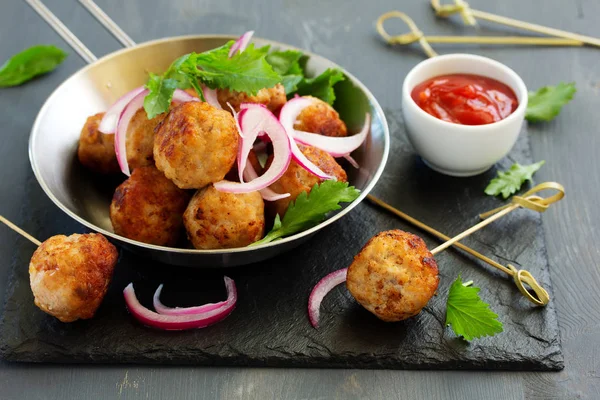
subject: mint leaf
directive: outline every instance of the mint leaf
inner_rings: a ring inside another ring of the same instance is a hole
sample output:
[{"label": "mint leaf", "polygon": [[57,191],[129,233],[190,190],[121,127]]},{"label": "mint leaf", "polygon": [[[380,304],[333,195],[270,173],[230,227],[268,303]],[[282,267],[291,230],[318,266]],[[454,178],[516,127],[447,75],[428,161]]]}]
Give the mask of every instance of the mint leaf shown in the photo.
[{"label": "mint leaf", "polygon": [[529,92],[528,103],[525,117],[529,122],[549,121],[558,115],[562,107],[572,99],[576,91],[575,83],[560,83],[556,86],[546,86],[541,88],[535,92]]},{"label": "mint leaf", "polygon": [[320,99],[332,105],[335,100],[335,93],[333,87],[336,83],[345,79],[343,72],[338,69],[328,69],[315,78],[305,79],[297,84],[297,93],[302,96],[309,95]]},{"label": "mint leaf", "polygon": [[501,194],[505,200],[507,198],[512,194],[518,191],[525,181],[532,181],[532,176],[541,166],[545,164],[544,160],[537,163],[523,166],[518,163],[513,164],[507,172],[499,171],[496,178],[492,179],[485,189],[485,193],[489,195],[494,196]]},{"label": "mint leaf", "polygon": [[67,53],[55,46],[51,45],[36,45],[22,51],[14,55],[0,67],[0,87],[8,87],[20,85],[30,80],[39,75],[47,73],[55,69],[67,57]]},{"label": "mint leaf", "polygon": [[286,236],[311,228],[324,220],[329,212],[340,209],[339,203],[344,202],[352,202],[360,195],[360,191],[347,183],[333,180],[328,180],[316,185],[311,189],[309,194],[302,192],[289,206],[283,218],[276,217],[273,229],[262,239],[251,245],[257,245],[271,242],[282,237]]},{"label": "mint leaf", "polygon": [[450,325],[454,332],[468,341],[485,336],[492,336],[503,331],[503,326],[501,322],[497,320],[498,315],[491,311],[488,304],[482,301],[478,294],[480,289],[476,287],[472,287],[463,286],[460,275],[452,284],[449,291],[447,303],[446,318],[446,325]]}]

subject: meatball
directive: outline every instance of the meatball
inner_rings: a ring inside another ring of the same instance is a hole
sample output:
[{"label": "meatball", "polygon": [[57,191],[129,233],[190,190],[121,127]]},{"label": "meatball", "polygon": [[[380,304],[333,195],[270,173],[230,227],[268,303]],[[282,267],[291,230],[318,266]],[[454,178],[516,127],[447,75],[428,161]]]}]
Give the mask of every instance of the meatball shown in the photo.
[{"label": "meatball", "polygon": [[313,133],[317,133],[322,135],[336,137],[342,137],[347,136],[347,128],[345,123],[341,120],[337,111],[327,103],[319,99],[308,96],[314,100],[314,104],[307,107],[298,115],[297,120],[294,126],[295,129]]},{"label": "meatball", "polygon": [[230,110],[228,103],[234,108],[236,112],[240,112],[240,105],[243,103],[256,103],[265,105],[270,111],[275,112],[279,110],[286,102],[287,100],[284,87],[280,83],[271,88],[262,88],[256,95],[252,96],[242,92],[231,91],[227,89],[221,89],[217,91],[217,97],[220,104],[225,110]]},{"label": "meatball", "polygon": [[118,173],[120,170],[115,153],[114,142],[114,134],[105,134],[99,131],[98,127],[105,113],[99,113],[92,116],[88,117],[81,131],[78,149],[78,158],[82,165],[95,172],[102,174],[107,174]]},{"label": "meatball", "polygon": [[259,192],[255,192],[239,194],[220,192],[211,185],[195,193],[184,214],[184,222],[188,237],[196,249],[216,249],[242,247],[246,246],[262,238],[264,234],[265,222],[263,200]]},{"label": "meatball", "polygon": [[91,233],[92,234],[74,234],[70,236],[58,235],[50,238],[42,243],[33,254],[29,267],[30,283],[36,306],[63,322],[70,322],[80,319],[87,319],[92,318],[103,299],[107,291],[118,257],[118,250],[103,235]]},{"label": "meatball", "polygon": [[400,321],[418,314],[436,292],[439,283],[438,268],[435,260],[422,239],[416,235],[398,230],[390,230],[378,234],[371,239],[356,256],[348,269],[346,285],[353,296],[360,304],[383,321]]},{"label": "meatball", "polygon": [[140,108],[132,118],[127,128],[126,139],[126,151],[128,163],[131,171],[139,167],[154,165],[153,149],[154,145],[155,129],[166,116],[166,113],[160,114],[149,120],[144,108]]},{"label": "meatball", "polygon": [[223,179],[234,163],[237,155],[239,137],[235,121],[231,114],[223,110],[219,110],[204,102],[187,102],[174,107],[161,124],[157,127],[154,146],[154,155],[156,167],[161,171],[179,187],[189,189],[199,189],[209,184]]},{"label": "meatball", "polygon": [[[323,180],[308,171],[292,159],[289,165],[287,171],[275,182],[269,187],[277,193],[290,193],[289,197],[270,203],[268,207],[273,211],[273,215],[276,213],[283,217],[288,207],[289,203],[295,200],[301,192],[309,192],[314,186]],[[326,152],[315,147],[298,144],[299,149],[306,157],[323,171],[328,174],[335,177],[338,181],[347,182],[347,175],[343,168],[336,162],[335,158]],[[273,157],[270,155],[266,168],[269,167]]]},{"label": "meatball", "polygon": [[154,167],[139,167],[134,170],[129,178],[116,188],[110,207],[110,217],[115,233],[122,236],[145,243],[164,246],[175,246],[183,229],[182,216],[190,197],[187,191],[180,189]]}]

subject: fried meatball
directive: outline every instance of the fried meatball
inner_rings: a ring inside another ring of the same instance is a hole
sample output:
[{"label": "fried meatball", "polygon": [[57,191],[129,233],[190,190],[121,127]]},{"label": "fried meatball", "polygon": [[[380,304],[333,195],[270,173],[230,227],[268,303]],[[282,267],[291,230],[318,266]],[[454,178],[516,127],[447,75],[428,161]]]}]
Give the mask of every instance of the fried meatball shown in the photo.
[{"label": "fried meatball", "polygon": [[157,127],[154,145],[154,155],[156,166],[162,172],[180,188],[199,189],[209,184],[223,179],[234,163],[237,155],[239,137],[235,121],[231,114],[223,110],[219,110],[204,102],[187,102],[174,107],[161,124]]},{"label": "fried meatball", "polygon": [[264,234],[265,222],[263,200],[259,192],[255,192],[239,194],[220,192],[211,185],[195,193],[184,214],[184,222],[188,237],[196,249],[216,249],[244,247],[262,238]]},{"label": "fried meatball", "polygon": [[[308,171],[292,159],[289,165],[287,171],[275,182],[269,187],[277,193],[290,193],[289,197],[272,202],[268,206],[273,212],[273,217],[277,212],[282,218],[285,213],[290,202],[294,201],[301,192],[309,192],[315,184],[319,183],[323,180]],[[347,182],[347,176],[344,170],[331,155],[324,151],[314,147],[298,144],[299,149],[306,157],[323,171],[328,174],[335,177],[338,181]],[[274,156],[270,156],[267,162],[266,168],[267,170]]]},{"label": "fried meatball", "polygon": [[131,171],[139,167],[154,165],[153,149],[154,145],[155,129],[160,122],[166,117],[166,113],[160,114],[149,120],[144,108],[140,108],[132,118],[127,128],[126,139],[126,151],[128,163]]},{"label": "fried meatball", "polygon": [[287,100],[284,87],[280,84],[278,84],[271,88],[262,88],[256,95],[252,96],[242,92],[231,91],[227,89],[219,89],[217,92],[217,97],[220,104],[225,110],[229,111],[230,109],[227,103],[228,103],[239,113],[241,103],[255,103],[265,105],[270,111],[275,112],[279,110],[286,102]]},{"label": "fried meatball", "polygon": [[398,230],[390,230],[378,234],[371,239],[356,256],[348,269],[346,285],[353,297],[364,307],[383,321],[400,321],[418,314],[436,292],[439,283],[438,268],[434,257],[428,250],[423,240],[416,235]]},{"label": "fried meatball", "polygon": [[105,113],[99,113],[92,116],[88,117],[81,131],[78,149],[78,158],[82,165],[95,172],[102,174],[107,174],[118,173],[120,170],[115,153],[114,142],[114,134],[105,134],[99,131],[98,127]]},{"label": "fried meatball", "polygon": [[74,234],[70,236],[58,235],[50,238],[42,243],[33,254],[29,267],[30,283],[36,306],[63,322],[70,322],[80,319],[88,319],[93,317],[104,297],[111,279],[118,257],[118,250],[105,237],[99,234]]},{"label": "fried meatball", "polygon": [[314,104],[307,107],[298,115],[294,128],[298,130],[334,137],[342,137],[347,136],[347,128],[345,123],[341,120],[337,111],[327,103],[311,96],[305,96],[314,99]]},{"label": "fried meatball", "polygon": [[114,194],[110,207],[110,217],[115,233],[122,236],[145,243],[164,246],[174,246],[177,242],[183,229],[182,216],[190,197],[187,191],[180,189],[155,168],[150,166],[136,168],[128,179],[118,186]]}]

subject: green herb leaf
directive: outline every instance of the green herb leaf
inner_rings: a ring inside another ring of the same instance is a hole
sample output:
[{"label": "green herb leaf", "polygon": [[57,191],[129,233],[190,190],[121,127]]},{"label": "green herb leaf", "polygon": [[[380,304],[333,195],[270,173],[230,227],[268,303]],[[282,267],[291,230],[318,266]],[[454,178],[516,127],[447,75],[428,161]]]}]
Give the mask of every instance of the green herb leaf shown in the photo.
[{"label": "green herb leaf", "polygon": [[576,91],[575,83],[560,83],[556,86],[545,86],[534,92],[529,92],[528,103],[526,113],[526,119],[531,122],[550,121],[559,114],[562,107],[572,99]]},{"label": "green herb leaf", "polygon": [[281,77],[265,60],[270,46],[255,48],[253,44],[249,45],[244,51],[229,58],[228,54],[233,43],[233,40],[222,46],[202,53],[189,53],[175,60],[164,74],[160,76],[152,75],[146,86],[150,91],[143,104],[149,119],[168,110],[175,88],[183,89],[194,87],[199,96],[203,98],[201,87],[202,83],[212,89],[223,88],[255,95],[260,89],[272,87],[281,81]]},{"label": "green herb leaf", "polygon": [[47,73],[55,69],[66,58],[67,53],[57,47],[50,45],[36,45],[14,55],[0,67],[0,87],[5,87],[16,86],[26,82],[39,75]]},{"label": "green herb leaf", "polygon": [[482,301],[477,293],[481,290],[476,287],[468,287],[462,284],[460,274],[450,287],[447,303],[446,318],[446,325],[450,325],[454,332],[468,341],[485,336],[492,336],[503,331],[503,326],[501,322],[497,320],[498,315],[491,311],[488,304]]},{"label": "green herb leaf", "polygon": [[286,236],[311,228],[324,220],[329,212],[340,209],[339,203],[344,202],[352,202],[360,195],[360,191],[347,183],[333,180],[328,180],[314,186],[309,194],[303,192],[296,198],[295,202],[290,203],[283,219],[276,217],[273,229],[262,239],[251,245],[257,245],[267,243]]},{"label": "green herb leaf", "polygon": [[274,51],[268,54],[266,57],[267,62],[273,67],[274,71],[282,76],[281,82],[285,89],[286,95],[296,92],[298,83],[304,79],[304,73],[300,64],[300,59],[304,56],[302,52],[294,50],[287,50],[285,51]]},{"label": "green herb leaf", "polygon": [[507,198],[512,194],[518,191],[525,181],[532,181],[532,175],[545,163],[544,159],[540,162],[524,166],[517,163],[513,164],[508,171],[499,171],[496,178],[492,179],[485,189],[485,193],[489,195],[494,196],[501,194],[505,200]]},{"label": "green herb leaf", "polygon": [[328,69],[315,78],[305,79],[297,84],[297,93],[302,96],[309,95],[320,99],[332,105],[335,100],[335,93],[333,87],[336,83],[345,79],[343,72],[338,69]]}]

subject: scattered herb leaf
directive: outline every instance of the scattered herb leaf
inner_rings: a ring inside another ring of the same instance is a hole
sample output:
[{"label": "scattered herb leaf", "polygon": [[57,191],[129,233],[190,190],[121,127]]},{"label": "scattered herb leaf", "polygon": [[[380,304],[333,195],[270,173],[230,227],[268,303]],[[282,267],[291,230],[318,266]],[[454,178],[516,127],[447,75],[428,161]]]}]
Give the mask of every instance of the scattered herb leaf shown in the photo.
[{"label": "scattered herb leaf", "polygon": [[309,194],[302,192],[295,201],[290,203],[286,212],[282,220],[277,214],[273,228],[264,238],[252,244],[257,245],[267,243],[298,232],[311,228],[324,220],[329,212],[340,209],[339,203],[344,202],[352,202],[359,196],[360,191],[347,183],[333,180],[328,180],[314,186]]},{"label": "scattered herb leaf", "polygon": [[521,165],[518,163],[513,164],[508,171],[498,171],[496,178],[492,179],[485,189],[485,193],[489,195],[494,196],[501,194],[504,199],[508,198],[511,195],[519,190],[525,181],[532,181],[532,175],[545,163],[544,159],[540,162],[528,165]]},{"label": "scattered herb leaf", "polygon": [[485,336],[492,336],[503,331],[503,324],[497,319],[498,315],[491,311],[488,304],[482,301],[478,294],[480,289],[476,287],[464,285],[461,280],[461,275],[452,283],[450,288],[447,302],[446,319],[446,325],[450,325],[454,333],[468,341]]},{"label": "scattered herb leaf", "polygon": [[0,87],[5,87],[16,86],[24,83],[39,75],[47,73],[55,69],[66,58],[67,53],[55,46],[51,45],[36,45],[22,51],[14,55],[0,67]]},{"label": "scattered herb leaf", "polygon": [[545,86],[534,92],[529,93],[527,109],[526,110],[526,119],[531,122],[550,121],[559,114],[562,107],[572,99],[576,91],[575,83],[565,83],[561,82],[556,86]]},{"label": "scattered herb leaf", "polygon": [[294,50],[287,50],[285,51],[274,51],[268,54],[266,57],[267,62],[273,67],[274,71],[282,76],[281,82],[285,89],[286,95],[295,92],[297,89],[297,84],[304,79],[304,73],[300,64],[300,60],[304,56],[302,52]]},{"label": "scattered herb leaf", "polygon": [[266,60],[269,49],[269,45],[257,49],[252,43],[241,53],[237,53],[229,59],[228,53],[234,42],[232,40],[223,46],[201,53],[190,53],[183,56],[174,61],[163,75],[151,75],[146,87],[151,92],[145,97],[144,106],[149,120],[162,112],[167,112],[175,88],[183,89],[194,87],[202,99],[203,97],[200,85],[203,84],[213,89],[223,88],[255,95],[260,89],[272,87],[281,81],[281,77]]},{"label": "scattered herb leaf", "polygon": [[341,70],[328,68],[328,69],[318,76],[314,78],[306,78],[297,84],[297,93],[302,96],[307,95],[319,98],[332,106],[336,98],[333,87],[336,83],[345,79],[343,72]]}]

